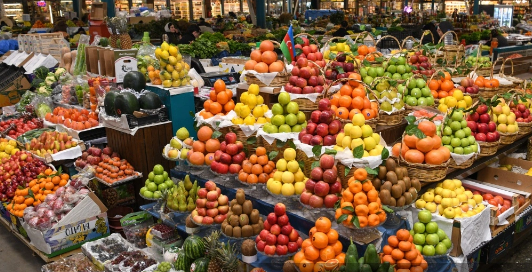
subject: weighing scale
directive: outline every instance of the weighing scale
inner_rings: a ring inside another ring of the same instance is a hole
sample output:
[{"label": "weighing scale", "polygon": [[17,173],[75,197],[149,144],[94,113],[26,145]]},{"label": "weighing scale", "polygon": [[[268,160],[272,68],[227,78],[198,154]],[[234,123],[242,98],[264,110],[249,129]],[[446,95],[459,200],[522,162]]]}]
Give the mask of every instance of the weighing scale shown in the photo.
[{"label": "weighing scale", "polygon": [[211,72],[207,73],[203,73],[201,74],[200,75],[204,81],[205,86],[209,87],[213,87],[216,80],[220,79],[224,81],[226,85],[234,85],[239,83],[240,78],[240,74],[237,72],[232,72],[228,73],[224,72]]}]

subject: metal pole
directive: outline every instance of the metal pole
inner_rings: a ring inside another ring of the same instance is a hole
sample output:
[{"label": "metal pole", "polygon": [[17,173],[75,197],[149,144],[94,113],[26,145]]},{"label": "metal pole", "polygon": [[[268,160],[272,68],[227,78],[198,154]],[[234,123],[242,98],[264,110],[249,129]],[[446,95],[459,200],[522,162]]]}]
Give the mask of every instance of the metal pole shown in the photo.
[{"label": "metal pole", "polygon": [[266,28],[266,16],[264,6],[265,8],[265,0],[256,0],[257,6],[256,16],[257,18],[257,25],[262,28]]}]

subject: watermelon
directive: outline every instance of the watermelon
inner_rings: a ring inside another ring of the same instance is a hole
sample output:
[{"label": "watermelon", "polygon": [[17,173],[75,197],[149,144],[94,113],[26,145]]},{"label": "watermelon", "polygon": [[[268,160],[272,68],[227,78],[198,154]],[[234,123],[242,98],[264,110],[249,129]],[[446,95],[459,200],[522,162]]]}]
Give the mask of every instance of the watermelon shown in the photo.
[{"label": "watermelon", "polygon": [[183,245],[183,248],[185,252],[188,257],[193,259],[197,259],[205,255],[205,247],[203,241],[204,240],[200,237],[195,235],[191,235],[186,238]]},{"label": "watermelon", "polygon": [[116,97],[114,105],[115,111],[117,116],[121,116],[123,114],[133,114],[134,111],[138,111],[140,109],[138,100],[135,95],[129,92],[122,92]]},{"label": "watermelon", "polygon": [[162,103],[160,97],[156,94],[152,92],[144,92],[139,99],[140,108],[143,109],[157,109],[161,107]]},{"label": "watermelon", "polygon": [[115,105],[115,99],[119,94],[120,93],[111,91],[106,94],[104,100],[104,105],[105,113],[109,116],[116,116]]},{"label": "watermelon", "polygon": [[178,252],[178,256],[174,264],[174,268],[177,270],[182,270],[188,272],[190,272],[190,268],[192,263],[192,259],[189,258],[183,249],[180,249]]},{"label": "watermelon", "polygon": [[208,258],[204,257],[197,259],[192,263],[192,264],[190,268],[190,272],[207,272],[208,266],[210,261]]},{"label": "watermelon", "polygon": [[139,93],[144,89],[146,88],[146,80],[144,75],[140,72],[136,71],[131,71],[133,72],[129,72],[124,76],[123,83],[123,87],[132,89]]}]

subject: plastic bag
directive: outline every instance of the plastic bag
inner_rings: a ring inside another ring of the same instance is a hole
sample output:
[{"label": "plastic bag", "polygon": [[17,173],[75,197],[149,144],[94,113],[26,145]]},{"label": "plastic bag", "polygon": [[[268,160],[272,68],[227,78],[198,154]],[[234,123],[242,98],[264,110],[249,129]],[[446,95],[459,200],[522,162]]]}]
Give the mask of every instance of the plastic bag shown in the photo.
[{"label": "plastic bag", "polygon": [[16,105],[16,110],[19,112],[24,112],[25,110],[25,106],[30,104],[36,94],[35,93],[30,91],[26,91],[21,97],[19,101]]},{"label": "plastic bag", "polygon": [[[39,95],[36,95],[30,104],[34,107],[36,115],[40,118],[44,118],[47,113],[51,113],[54,106],[53,96],[51,97],[47,97]],[[61,93],[60,89],[61,90],[59,85],[53,90],[59,90],[59,94]]]},{"label": "plastic bag", "polygon": [[[74,85],[76,97],[77,99],[77,103],[85,108],[85,101],[84,101],[86,92],[87,93],[89,93],[89,86],[87,80],[85,80],[81,77],[76,77],[74,81]],[[88,100],[88,104],[89,102],[88,108],[90,108],[90,100]]]},{"label": "plastic bag", "polygon": [[88,44],[89,46],[90,36],[86,35],[81,35],[80,39],[79,40],[77,52],[75,65],[73,74],[76,76],[79,75],[84,75],[86,72],[86,59],[85,48]]}]

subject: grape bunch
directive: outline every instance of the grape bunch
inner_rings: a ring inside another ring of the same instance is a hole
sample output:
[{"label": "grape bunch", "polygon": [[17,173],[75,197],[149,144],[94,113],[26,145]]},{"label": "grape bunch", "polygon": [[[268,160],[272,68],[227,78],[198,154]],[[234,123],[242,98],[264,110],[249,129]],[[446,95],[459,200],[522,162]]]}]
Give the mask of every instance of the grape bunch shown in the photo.
[{"label": "grape bunch", "polygon": [[169,262],[161,262],[158,266],[156,270],[152,272],[167,272],[171,270],[172,266]]}]

